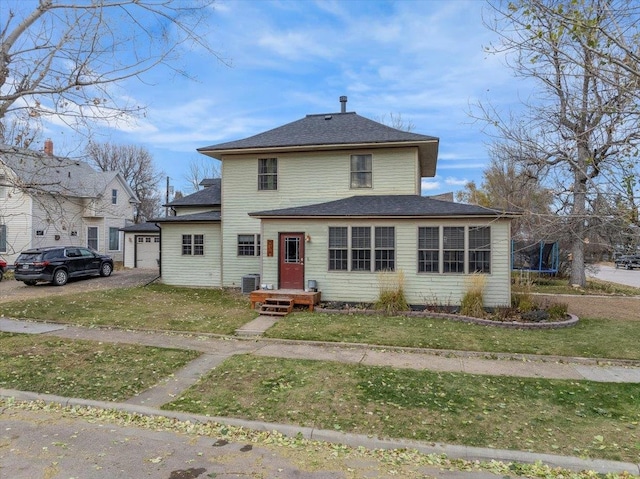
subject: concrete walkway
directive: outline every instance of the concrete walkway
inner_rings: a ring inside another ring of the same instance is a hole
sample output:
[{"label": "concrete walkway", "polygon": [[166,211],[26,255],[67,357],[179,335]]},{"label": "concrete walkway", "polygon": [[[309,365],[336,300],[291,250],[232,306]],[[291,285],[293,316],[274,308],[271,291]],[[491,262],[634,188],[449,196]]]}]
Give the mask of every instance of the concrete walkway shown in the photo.
[{"label": "concrete walkway", "polygon": [[[378,347],[360,344],[328,343],[276,340],[261,338],[224,337],[201,334],[197,335],[90,328],[35,322],[18,321],[0,318],[0,331],[40,334],[65,338],[194,350],[202,352],[202,356],[160,383],[123,403],[116,404],[57,397],[10,390],[0,390],[0,396],[29,400],[40,399],[67,404],[84,404],[135,412],[185,418],[193,416],[162,411],[156,409],[196,382],[200,377],[232,355],[247,353],[263,356],[337,361],[346,363],[424,370],[459,372],[474,374],[616,382],[640,383],[640,361],[595,360],[582,358],[502,354],[475,353],[460,351],[442,351],[421,349]],[[418,444],[420,450],[447,454],[451,457],[528,462],[542,461],[548,464],[580,470],[585,469],[607,472],[626,470],[634,474],[640,474],[640,465],[607,461],[593,461],[549,455],[456,446]],[[309,431],[303,433],[318,439],[378,448],[407,447],[407,441],[384,441],[329,431]],[[296,434],[304,429],[299,427],[242,421],[226,418],[214,418],[218,422],[243,425],[247,427]],[[271,318],[265,319],[261,317],[244,327],[248,334],[254,335],[274,324]],[[208,420],[199,416],[198,421]]]}]

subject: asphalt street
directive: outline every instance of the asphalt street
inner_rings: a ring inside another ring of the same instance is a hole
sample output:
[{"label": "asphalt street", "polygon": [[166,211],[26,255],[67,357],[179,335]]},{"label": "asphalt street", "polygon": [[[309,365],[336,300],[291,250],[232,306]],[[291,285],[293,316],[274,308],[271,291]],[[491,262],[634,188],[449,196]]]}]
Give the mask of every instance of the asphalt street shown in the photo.
[{"label": "asphalt street", "polygon": [[587,275],[602,280],[616,283],[638,288],[640,288],[640,269],[627,270],[622,268],[616,269],[615,267],[607,265],[597,265],[595,270],[593,271],[588,270]]}]

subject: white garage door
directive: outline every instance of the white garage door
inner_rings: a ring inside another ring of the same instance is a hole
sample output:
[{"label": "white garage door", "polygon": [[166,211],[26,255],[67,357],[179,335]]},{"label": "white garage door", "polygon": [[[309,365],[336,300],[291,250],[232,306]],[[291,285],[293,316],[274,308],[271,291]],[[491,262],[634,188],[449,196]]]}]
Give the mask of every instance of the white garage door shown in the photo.
[{"label": "white garage door", "polygon": [[136,236],[136,268],[158,268],[159,250],[160,240],[159,236]]}]

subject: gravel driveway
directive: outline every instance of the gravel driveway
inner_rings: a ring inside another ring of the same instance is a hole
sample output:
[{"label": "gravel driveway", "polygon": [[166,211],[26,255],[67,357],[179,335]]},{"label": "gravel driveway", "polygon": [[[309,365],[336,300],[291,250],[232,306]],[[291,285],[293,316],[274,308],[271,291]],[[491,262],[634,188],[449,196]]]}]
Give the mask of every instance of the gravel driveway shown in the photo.
[{"label": "gravel driveway", "polygon": [[70,279],[66,285],[60,287],[54,286],[48,283],[39,283],[35,286],[27,286],[23,282],[17,281],[12,278],[5,278],[0,283],[0,303],[18,299],[40,298],[55,295],[75,293],[89,291],[94,291],[147,284],[157,278],[159,273],[157,269],[128,269],[114,271],[111,276],[107,277],[96,276],[78,280]]}]

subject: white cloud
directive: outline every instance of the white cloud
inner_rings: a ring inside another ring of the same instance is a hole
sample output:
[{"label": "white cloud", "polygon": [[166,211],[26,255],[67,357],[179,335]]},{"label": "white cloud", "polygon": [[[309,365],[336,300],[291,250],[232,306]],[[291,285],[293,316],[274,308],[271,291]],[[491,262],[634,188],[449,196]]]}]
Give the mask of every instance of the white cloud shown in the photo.
[{"label": "white cloud", "polygon": [[447,177],[445,180],[445,184],[451,186],[465,186],[468,182],[469,184],[469,180],[465,178],[461,178]]},{"label": "white cloud", "polygon": [[435,191],[441,188],[441,186],[440,182],[428,179],[422,179],[421,184],[421,188],[423,192],[426,191]]}]

